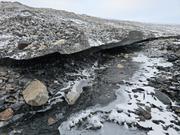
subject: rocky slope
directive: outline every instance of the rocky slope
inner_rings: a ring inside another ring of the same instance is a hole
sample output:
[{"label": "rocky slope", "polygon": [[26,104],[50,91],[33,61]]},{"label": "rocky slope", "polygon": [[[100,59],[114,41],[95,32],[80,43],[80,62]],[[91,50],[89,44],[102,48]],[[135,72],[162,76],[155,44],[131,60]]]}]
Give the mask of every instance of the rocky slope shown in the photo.
[{"label": "rocky slope", "polygon": [[157,37],[171,36],[175,36],[179,35],[180,31],[180,26],[156,25],[133,22],[110,20],[102,19],[94,17],[83,15],[76,14],[60,10],[34,8],[23,5],[17,2],[12,3],[8,2],[0,2],[0,58],[8,57],[16,59],[27,59],[45,55],[51,53],[58,52],[62,54],[69,54],[74,53],[96,46],[100,46],[105,45],[105,48],[113,47],[112,43],[119,43],[118,45],[125,45],[137,42],[146,39]]},{"label": "rocky slope", "polygon": [[180,56],[180,26],[163,25],[147,24],[135,22],[108,20],[59,10],[35,8],[29,7],[16,2],[0,2],[0,134],[50,135],[59,135],[82,134],[86,135],[91,134],[97,134],[106,135],[110,134],[119,135],[119,131],[123,135],[146,135],[163,134],[178,135],[180,130],[180,105],[179,101],[180,87],[180,70],[179,66]]}]

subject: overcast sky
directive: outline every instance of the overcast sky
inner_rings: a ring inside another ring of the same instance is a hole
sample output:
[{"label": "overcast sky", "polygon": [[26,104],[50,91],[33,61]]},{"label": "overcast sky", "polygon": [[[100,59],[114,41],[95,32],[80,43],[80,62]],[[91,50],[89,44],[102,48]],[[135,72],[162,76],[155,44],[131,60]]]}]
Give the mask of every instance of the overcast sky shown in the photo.
[{"label": "overcast sky", "polygon": [[[129,20],[145,22],[163,23],[176,24],[180,24],[180,0],[15,0],[27,5],[35,7],[45,7],[57,9],[61,9],[70,11],[82,14],[86,14],[99,17],[115,19],[122,20]],[[2,1],[6,1],[8,0],[4,0]]]}]

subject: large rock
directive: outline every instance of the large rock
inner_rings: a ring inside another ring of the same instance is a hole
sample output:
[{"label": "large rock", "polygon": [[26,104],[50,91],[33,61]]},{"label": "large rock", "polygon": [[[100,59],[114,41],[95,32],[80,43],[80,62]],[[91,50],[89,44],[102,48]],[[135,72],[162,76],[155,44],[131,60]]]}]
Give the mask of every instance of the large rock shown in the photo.
[{"label": "large rock", "polygon": [[47,103],[47,102],[49,98],[47,88],[43,83],[38,80],[35,80],[33,81],[27,86],[23,92],[23,96],[25,101],[26,101],[26,103],[32,106],[41,106]]},{"label": "large rock", "polygon": [[127,45],[138,42],[148,39],[152,38],[157,37],[175,36],[180,35],[180,26],[162,25],[149,24],[136,22],[124,21],[110,20],[93,17],[85,15],[73,14],[75,13],[59,10],[36,8],[32,8],[24,5],[17,2],[0,2],[0,54],[0,58],[10,57],[16,59],[28,59],[36,57],[43,56],[47,54],[58,52],[62,54],[70,54],[85,50],[91,48],[104,49]]}]

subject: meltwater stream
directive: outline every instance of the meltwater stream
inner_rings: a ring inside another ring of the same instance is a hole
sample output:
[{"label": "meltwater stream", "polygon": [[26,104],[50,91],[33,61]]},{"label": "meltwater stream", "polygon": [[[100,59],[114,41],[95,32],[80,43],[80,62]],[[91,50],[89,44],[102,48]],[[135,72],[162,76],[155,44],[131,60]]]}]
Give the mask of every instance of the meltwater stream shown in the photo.
[{"label": "meltwater stream", "polygon": [[[180,120],[173,112],[171,112],[167,109],[167,105],[163,104],[158,98],[154,96],[155,94],[155,88],[148,86],[148,82],[147,79],[155,76],[159,72],[156,67],[161,66],[165,67],[172,66],[172,64],[167,62],[161,58],[150,58],[145,55],[143,51],[139,53],[134,53],[131,61],[140,64],[139,68],[133,75],[130,79],[123,80],[124,83],[117,83],[118,89],[116,89],[116,100],[115,100],[107,105],[103,106],[101,105],[97,105],[81,111],[77,113],[72,115],[64,122],[58,128],[61,135],[71,135],[75,134],[88,135],[96,135],[94,134],[102,135],[106,135],[110,134],[117,135],[120,133],[123,135],[127,134],[130,135],[138,134],[139,135],[143,134],[154,135],[156,134],[161,135],[169,134],[172,135],[178,135],[179,133],[174,129],[180,127],[175,124],[171,122]],[[170,124],[172,128],[165,129],[166,126],[167,128]],[[141,111],[142,114],[137,114],[138,110]],[[142,118],[141,115],[145,115],[145,118]],[[159,123],[155,123],[154,121],[160,121]],[[125,69],[129,67],[124,66]],[[113,74],[116,76],[118,74]],[[139,130],[144,129],[146,130]]]}]

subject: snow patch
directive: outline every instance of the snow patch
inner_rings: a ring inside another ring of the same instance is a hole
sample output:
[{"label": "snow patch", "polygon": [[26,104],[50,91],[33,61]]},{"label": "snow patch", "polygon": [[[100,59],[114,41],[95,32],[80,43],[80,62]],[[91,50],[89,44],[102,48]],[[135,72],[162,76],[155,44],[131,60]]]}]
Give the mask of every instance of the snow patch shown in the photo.
[{"label": "snow patch", "polygon": [[19,59],[23,57],[25,58],[27,56],[27,52],[18,52],[16,53],[11,56],[10,57],[14,59]]},{"label": "snow patch", "polygon": [[87,22],[77,19],[70,19],[70,21],[72,21],[76,23],[76,24],[85,25],[87,24]]},{"label": "snow patch", "polygon": [[[178,135],[178,131],[176,131],[176,128],[180,129],[180,126],[177,125],[171,122],[176,120],[176,122],[180,121],[179,117],[177,117],[174,113],[167,109],[167,106],[161,102],[161,101],[154,97],[155,96],[151,93],[155,93],[154,88],[146,85],[148,84],[147,78],[154,77],[159,71],[154,67],[159,66],[163,66],[165,67],[172,66],[172,64],[160,58],[150,58],[146,56],[142,53],[133,58],[134,62],[140,63],[140,67],[138,71],[134,74],[130,81],[132,85],[123,84],[118,86],[120,87],[117,91],[117,98],[116,100],[104,107],[98,106],[93,107],[89,109],[71,116],[68,120],[62,123],[59,128],[60,133],[66,134],[67,129],[70,133],[71,132],[84,130],[84,128],[77,125],[84,125],[91,126],[93,125],[103,127],[103,122],[107,122],[109,121],[123,125],[127,128],[131,124],[130,128],[135,127],[138,125],[144,128],[151,129],[153,130],[149,130],[148,135],[154,135],[156,134],[163,135],[167,134]],[[141,108],[146,111],[151,117],[147,119],[145,117],[144,121],[140,120],[140,116],[134,112]],[[137,88],[143,88],[143,91],[135,93],[131,90]],[[126,98],[123,103],[120,99],[122,98],[122,94],[118,94],[118,93],[123,93]],[[158,124],[153,122],[153,120],[162,121]],[[148,107],[152,110],[147,110]],[[150,107],[154,105],[157,107]],[[167,130],[164,129],[167,128]]]},{"label": "snow patch", "polygon": [[88,40],[91,47],[96,46],[104,45],[102,44],[104,43],[98,40],[88,39],[90,40]]}]

